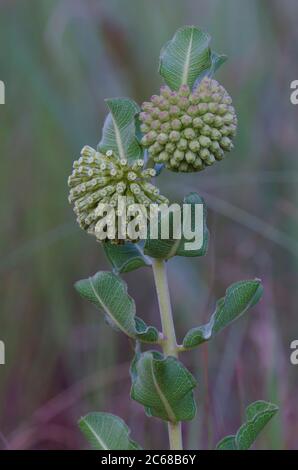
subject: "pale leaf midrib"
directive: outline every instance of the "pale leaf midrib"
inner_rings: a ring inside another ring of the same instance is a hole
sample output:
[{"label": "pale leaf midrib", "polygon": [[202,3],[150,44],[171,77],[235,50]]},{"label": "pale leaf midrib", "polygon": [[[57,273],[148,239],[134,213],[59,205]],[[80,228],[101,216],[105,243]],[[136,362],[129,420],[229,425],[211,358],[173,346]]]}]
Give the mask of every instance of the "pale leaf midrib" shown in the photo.
[{"label": "pale leaf midrib", "polygon": [[182,80],[182,85],[186,85],[188,82],[189,68],[191,52],[192,48],[193,40],[194,29],[192,27],[191,34],[189,44],[186,56],[186,58],[183,69]]},{"label": "pale leaf midrib", "polygon": [[116,141],[119,152],[120,159],[126,159],[125,150],[122,142],[121,135],[119,128],[112,114],[111,113],[112,121],[114,126]]},{"label": "pale leaf midrib", "polygon": [[103,449],[106,450],[111,450],[101,438],[95,431],[93,427],[89,425],[89,424],[85,419],[84,421],[83,421],[85,425],[86,425],[93,435],[97,440],[100,444]]},{"label": "pale leaf midrib", "polygon": [[92,279],[93,278],[89,278],[89,282],[91,286],[93,292],[100,305],[102,306],[103,310],[105,310],[109,315],[121,331],[122,331],[130,337],[133,337],[133,333],[129,332],[124,328],[123,327],[114,316],[110,310],[107,306],[101,299],[98,295],[93,284]]},{"label": "pale leaf midrib", "polygon": [[159,395],[162,402],[166,411],[171,422],[177,422],[176,416],[175,415],[169,403],[159,386],[157,381],[155,377],[153,366],[153,359],[152,357],[151,364],[151,370],[153,382],[158,394]]}]

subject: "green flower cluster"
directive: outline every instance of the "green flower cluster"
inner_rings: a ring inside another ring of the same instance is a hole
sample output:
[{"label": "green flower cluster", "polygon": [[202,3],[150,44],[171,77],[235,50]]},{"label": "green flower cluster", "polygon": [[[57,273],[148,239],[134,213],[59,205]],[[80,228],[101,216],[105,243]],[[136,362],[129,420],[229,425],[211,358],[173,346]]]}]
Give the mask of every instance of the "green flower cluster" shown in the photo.
[{"label": "green flower cluster", "polygon": [[143,103],[140,115],[141,125],[141,130],[144,135],[141,143],[148,148],[149,154],[156,163],[163,163],[170,170],[181,172],[188,172],[201,171],[206,167],[223,158],[226,151],[230,151],[233,147],[232,140],[236,133],[237,119],[231,98],[227,92],[216,80],[205,77],[192,93],[187,85],[182,85],[178,91],[173,91],[167,86],[161,86],[160,95],[152,95],[150,102]]},{"label": "green flower cluster", "polygon": [[74,204],[74,211],[77,216],[77,220],[82,229],[96,236],[96,225],[102,217],[98,210],[98,204],[105,204],[117,208],[119,196],[126,196],[126,207],[136,204],[141,204],[147,207],[151,204],[159,204],[163,203],[168,204],[168,199],[159,194],[159,189],[150,183],[150,179],[157,174],[153,168],[144,169],[144,160],[139,159],[130,164],[126,159],[120,159],[114,154],[112,150],[107,151],[105,155],[86,145],[81,152],[81,156],[73,165],[73,170],[71,175],[68,180],[68,184],[70,188],[69,202]]}]

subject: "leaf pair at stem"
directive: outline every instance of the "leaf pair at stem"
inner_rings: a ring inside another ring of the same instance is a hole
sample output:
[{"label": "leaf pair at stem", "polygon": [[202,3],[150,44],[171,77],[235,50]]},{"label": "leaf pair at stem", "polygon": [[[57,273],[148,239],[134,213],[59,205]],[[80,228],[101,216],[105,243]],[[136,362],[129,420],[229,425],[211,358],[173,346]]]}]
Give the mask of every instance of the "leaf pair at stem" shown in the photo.
[{"label": "leaf pair at stem", "polygon": [[[113,415],[106,413],[91,413],[79,421],[79,425],[82,431],[94,449],[105,450],[141,450],[140,446],[129,438],[130,431],[124,422],[119,418]],[[273,416],[277,413],[278,407],[274,404],[263,401],[257,401],[248,406],[246,410],[246,421],[239,429],[236,435],[225,436],[216,446],[216,450],[248,450],[254,442],[260,433]]]},{"label": "leaf pair at stem", "polygon": [[[131,338],[147,343],[162,343],[162,335],[154,326],[147,326],[143,320],[136,316],[136,308],[134,300],[128,295],[126,283],[117,274],[102,271],[87,279],[79,281],[74,285],[80,295],[90,301],[104,311],[108,323],[116,329],[121,331]],[[248,308],[252,307],[258,302],[261,297],[263,290],[260,280],[256,279],[254,280],[239,281],[233,284],[227,289],[226,295],[217,302],[215,310],[208,323],[191,329],[185,336],[182,345],[178,347],[178,351],[184,351],[195,348],[204,342],[211,339],[224,328],[242,315]],[[127,256],[131,256],[130,250]],[[123,259],[122,253],[120,258]]]}]

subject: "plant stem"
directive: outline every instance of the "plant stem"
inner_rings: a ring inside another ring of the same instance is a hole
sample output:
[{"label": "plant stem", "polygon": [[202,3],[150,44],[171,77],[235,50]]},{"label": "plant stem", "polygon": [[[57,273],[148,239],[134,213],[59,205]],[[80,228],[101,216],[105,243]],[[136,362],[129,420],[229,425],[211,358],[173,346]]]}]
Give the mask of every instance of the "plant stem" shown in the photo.
[{"label": "plant stem", "polygon": [[[175,330],[172,313],[168,283],[167,276],[166,265],[165,261],[158,259],[152,259],[152,265],[159,306],[162,328],[162,330],[164,337],[162,344],[163,351],[166,356],[170,355],[178,358],[178,354]],[[168,428],[170,447],[171,450],[183,450],[182,441],[181,422],[174,423],[168,422]]]}]

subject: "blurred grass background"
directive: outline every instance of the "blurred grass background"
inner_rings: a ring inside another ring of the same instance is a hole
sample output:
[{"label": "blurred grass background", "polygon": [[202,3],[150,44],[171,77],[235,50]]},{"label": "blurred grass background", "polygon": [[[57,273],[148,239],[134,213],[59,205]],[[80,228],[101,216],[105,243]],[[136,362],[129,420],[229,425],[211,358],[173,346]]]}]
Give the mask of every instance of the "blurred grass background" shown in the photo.
[{"label": "blurred grass background", "polygon": [[[212,448],[222,436],[234,432],[240,424],[245,406],[256,399],[272,400],[280,405],[280,412],[258,441],[257,449],[298,449],[297,368],[289,364],[290,342],[298,337],[297,310],[297,189],[298,177],[297,154],[297,108],[290,103],[290,82],[298,77],[297,57],[298,35],[297,25],[298,3],[294,0],[184,0],[84,0],[1,0],[0,7],[1,80],[6,83],[6,104],[0,107],[1,275],[0,339],[6,344],[6,365],[0,367],[0,446],[4,449],[77,449],[86,445],[76,426],[77,418],[90,410],[105,410],[119,415],[132,427],[132,435],[146,448],[162,449],[168,446],[166,428],[160,421],[145,417],[141,406],[130,401],[128,367],[133,351],[129,342],[106,326],[100,313],[76,294],[72,286],[76,280],[109,267],[100,246],[78,228],[67,200],[67,178],[83,144],[97,145],[106,111],[104,97],[128,96],[140,103],[158,90],[160,79],[157,70],[160,47],[184,24],[195,24],[211,33],[213,49],[228,54],[229,60],[217,76],[233,97],[239,119],[239,130],[234,151],[222,162],[202,173],[191,175],[163,174],[159,179],[163,194],[179,199],[193,188],[206,198],[209,210],[208,221],[211,237],[209,252],[203,259],[177,259],[169,262],[170,279],[175,318],[179,339],[191,327],[206,320],[229,284],[240,279],[261,277],[266,291],[261,302],[251,313],[224,332],[213,342],[185,355],[183,359],[200,382],[196,394],[199,405],[196,419],[183,429],[186,448]],[[157,308],[150,268],[125,275],[139,315],[158,325]]]}]

